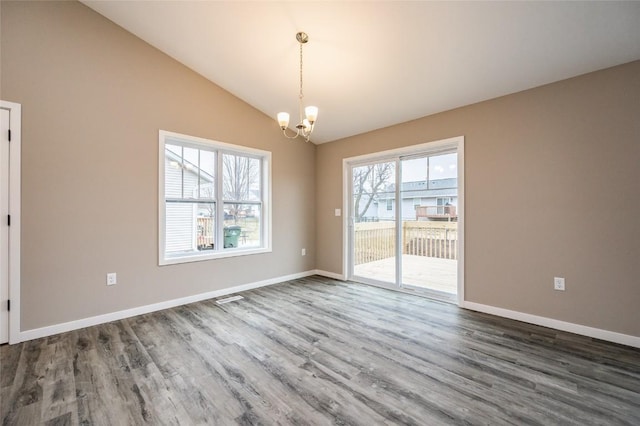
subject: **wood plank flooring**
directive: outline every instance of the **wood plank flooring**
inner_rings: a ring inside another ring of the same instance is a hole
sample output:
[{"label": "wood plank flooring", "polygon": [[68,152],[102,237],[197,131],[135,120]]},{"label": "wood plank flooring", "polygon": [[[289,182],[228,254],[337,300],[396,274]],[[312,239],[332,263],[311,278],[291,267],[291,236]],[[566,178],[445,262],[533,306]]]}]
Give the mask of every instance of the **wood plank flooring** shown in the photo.
[{"label": "wood plank flooring", "polygon": [[219,306],[211,300],[15,345],[0,347],[0,403],[3,425],[237,425],[386,425],[391,424],[414,425],[640,425],[640,350],[464,310],[446,303],[354,283],[344,283],[316,276],[242,293],[244,299]]}]

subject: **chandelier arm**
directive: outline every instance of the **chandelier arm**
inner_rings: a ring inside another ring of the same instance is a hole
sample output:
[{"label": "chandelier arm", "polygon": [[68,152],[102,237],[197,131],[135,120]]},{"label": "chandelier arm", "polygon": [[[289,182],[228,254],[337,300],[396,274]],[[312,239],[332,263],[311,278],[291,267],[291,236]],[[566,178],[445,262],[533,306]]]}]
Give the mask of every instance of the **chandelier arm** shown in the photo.
[{"label": "chandelier arm", "polygon": [[302,135],[306,137],[309,136],[310,136],[313,131],[314,125],[313,126],[312,124],[307,127],[301,129],[300,131]]},{"label": "chandelier arm", "polygon": [[286,138],[290,139],[294,139],[298,137],[300,135],[300,131],[299,130],[292,136],[288,135],[287,132],[288,128],[284,128],[286,129],[283,129],[283,134]]}]

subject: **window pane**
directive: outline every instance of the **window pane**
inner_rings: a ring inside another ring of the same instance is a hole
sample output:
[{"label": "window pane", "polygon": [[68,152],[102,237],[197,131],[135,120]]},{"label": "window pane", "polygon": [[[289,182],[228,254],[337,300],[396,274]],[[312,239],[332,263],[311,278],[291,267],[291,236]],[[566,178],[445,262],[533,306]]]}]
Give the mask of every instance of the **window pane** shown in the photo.
[{"label": "window pane", "polygon": [[168,143],[166,143],[165,146],[166,151],[168,151],[176,155],[181,158],[182,156],[182,146],[180,145],[176,145]]},{"label": "window pane", "polygon": [[389,216],[388,211],[393,211],[393,200],[395,192],[395,163],[391,162],[382,162],[374,164],[356,167],[353,170],[353,205],[356,222],[362,222],[383,219],[387,219]]},{"label": "window pane", "polygon": [[215,152],[177,145],[165,144],[165,198],[204,199],[215,199]]},{"label": "window pane", "polygon": [[215,246],[215,203],[199,203],[198,207],[197,228],[198,250],[213,250]]},{"label": "window pane", "polygon": [[178,255],[213,249],[215,240],[215,203],[166,202],[165,215],[166,228],[165,243],[165,252],[167,256]]},{"label": "window pane", "polygon": [[213,199],[215,196],[215,165],[216,161],[214,152],[204,150],[200,150],[200,192],[199,197],[202,199]]},{"label": "window pane", "polygon": [[224,203],[224,248],[234,248],[239,247],[243,248],[250,247],[257,247],[261,246],[261,206],[258,204],[246,204]]},{"label": "window pane", "polygon": [[453,154],[448,154],[433,156],[429,157],[429,181],[444,179],[453,179],[457,178],[457,153],[451,153]]},{"label": "window pane", "polygon": [[165,198],[182,198],[182,147],[180,146],[165,144]]},{"label": "window pane", "polygon": [[223,176],[224,200],[245,201],[261,201],[261,187],[260,183],[261,171],[260,167],[261,163],[259,159],[236,155],[227,154],[223,154],[223,162],[224,172]]},{"label": "window pane", "polygon": [[421,157],[423,158],[405,159],[402,160],[402,180],[403,186],[407,186],[406,184],[410,182],[423,183],[427,181],[428,157]]},{"label": "window pane", "polygon": [[199,150],[187,147],[183,147],[183,198],[198,198],[198,179],[199,169],[198,164]]}]

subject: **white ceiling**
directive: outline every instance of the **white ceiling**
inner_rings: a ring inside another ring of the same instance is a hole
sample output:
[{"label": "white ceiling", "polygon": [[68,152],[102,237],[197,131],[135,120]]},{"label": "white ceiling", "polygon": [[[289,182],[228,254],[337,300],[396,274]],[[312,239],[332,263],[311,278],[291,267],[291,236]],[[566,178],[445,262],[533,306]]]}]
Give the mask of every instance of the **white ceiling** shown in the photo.
[{"label": "white ceiling", "polygon": [[304,49],[304,103],[319,106],[319,118],[312,138],[315,143],[326,142],[534,87],[600,69],[640,59],[640,2],[410,2],[388,1],[384,2],[154,1],[82,1],[88,6],[266,114],[274,118],[274,131],[278,131],[275,115],[280,111],[291,112],[293,126],[297,125],[298,57],[297,31],[306,31],[311,39]]}]

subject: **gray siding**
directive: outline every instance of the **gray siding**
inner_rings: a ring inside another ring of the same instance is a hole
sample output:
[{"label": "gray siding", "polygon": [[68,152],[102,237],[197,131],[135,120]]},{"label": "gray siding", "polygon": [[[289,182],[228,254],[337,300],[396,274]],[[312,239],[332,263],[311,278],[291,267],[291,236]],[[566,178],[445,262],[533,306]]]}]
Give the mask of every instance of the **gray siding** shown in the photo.
[{"label": "gray siding", "polygon": [[[185,203],[167,203],[165,209],[165,221],[166,225],[165,240],[165,249],[167,254],[188,251],[192,251],[197,249],[197,231],[196,226],[197,204]],[[197,187],[198,179],[197,175],[186,168],[182,174],[183,169],[170,164],[170,160],[165,157],[165,193],[168,198],[182,198],[182,181],[184,177],[184,198],[190,198],[198,193],[194,192]]]},{"label": "gray siding", "polygon": [[196,209],[197,205],[189,203],[166,203],[166,236],[165,245],[167,254],[195,250],[197,245],[196,240]]}]

